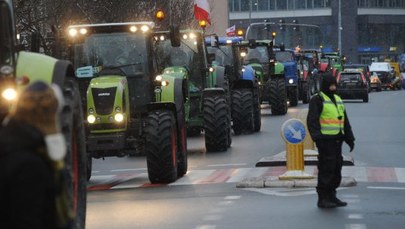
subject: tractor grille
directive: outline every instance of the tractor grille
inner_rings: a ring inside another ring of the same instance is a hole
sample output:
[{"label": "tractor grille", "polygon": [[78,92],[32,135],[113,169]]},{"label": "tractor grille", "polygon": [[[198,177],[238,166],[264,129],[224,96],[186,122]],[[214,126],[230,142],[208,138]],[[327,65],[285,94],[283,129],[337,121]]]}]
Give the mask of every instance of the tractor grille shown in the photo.
[{"label": "tractor grille", "polygon": [[108,130],[121,129],[125,128],[125,122],[121,122],[123,123],[111,123],[93,124],[89,125],[89,129],[92,131],[93,130]]},{"label": "tractor grille", "polygon": [[109,88],[92,88],[92,93],[94,101],[95,109],[98,115],[106,115],[111,114],[113,110],[115,97],[117,88],[116,87],[113,87]]}]

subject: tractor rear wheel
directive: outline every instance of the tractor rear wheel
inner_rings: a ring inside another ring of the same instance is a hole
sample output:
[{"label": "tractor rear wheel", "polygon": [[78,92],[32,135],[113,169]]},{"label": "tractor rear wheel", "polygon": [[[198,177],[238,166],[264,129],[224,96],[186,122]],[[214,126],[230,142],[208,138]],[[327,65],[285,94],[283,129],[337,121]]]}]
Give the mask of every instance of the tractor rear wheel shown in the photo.
[{"label": "tractor rear wheel", "polygon": [[175,117],[171,111],[161,110],[154,110],[149,113],[146,119],[145,136],[145,142],[148,173],[150,182],[154,184],[157,183],[170,183],[175,181],[178,176],[177,168],[178,168],[177,160],[178,146],[178,138]]},{"label": "tractor rear wheel", "polygon": [[271,107],[271,111],[273,115],[283,115],[287,113],[287,108],[288,110],[287,103],[287,95],[284,77],[279,77],[269,80],[268,91],[269,89],[268,93],[270,98],[269,103]]},{"label": "tractor rear wheel", "polygon": [[305,104],[309,103],[310,97],[311,99],[311,97],[310,93],[311,95],[310,89],[308,85],[308,82],[303,82],[302,85],[302,100],[303,104]]},{"label": "tractor rear wheel", "polygon": [[229,132],[230,128],[229,123],[229,107],[227,103],[224,95],[213,95],[204,97],[203,110],[204,119],[205,141],[206,149],[208,152],[221,151],[226,151],[229,145]]},{"label": "tractor rear wheel", "polygon": [[254,108],[253,95],[250,89],[240,89],[232,91],[232,113],[231,111],[232,116],[234,133],[237,135],[244,133],[251,133],[254,129]]}]

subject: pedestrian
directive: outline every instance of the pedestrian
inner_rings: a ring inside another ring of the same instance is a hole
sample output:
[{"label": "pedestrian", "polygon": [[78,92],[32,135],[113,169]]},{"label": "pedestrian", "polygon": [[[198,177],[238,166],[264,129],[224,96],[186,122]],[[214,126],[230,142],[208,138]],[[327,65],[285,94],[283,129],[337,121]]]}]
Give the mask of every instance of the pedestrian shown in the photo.
[{"label": "pedestrian", "polygon": [[63,161],[66,151],[66,144],[60,131],[58,117],[61,109],[62,95],[56,86],[50,86],[43,82],[39,81],[33,83],[21,92],[15,107],[1,124],[0,137],[0,228],[27,229],[44,229],[67,228],[72,216],[66,204],[67,197],[64,191],[60,172],[63,167]]},{"label": "pedestrian", "polygon": [[325,74],[322,79],[321,90],[318,94],[312,97],[309,104],[309,109],[307,119],[307,124],[309,132],[317,147],[319,152],[318,161],[318,183],[316,188],[318,195],[317,207],[322,208],[330,208],[346,206],[346,202],[342,201],[336,197],[336,190],[339,186],[342,178],[341,171],[343,163],[342,148],[343,141],[349,145],[351,153],[353,151],[355,139],[351,127],[342,99],[336,93],[337,83],[335,77],[330,74]]}]

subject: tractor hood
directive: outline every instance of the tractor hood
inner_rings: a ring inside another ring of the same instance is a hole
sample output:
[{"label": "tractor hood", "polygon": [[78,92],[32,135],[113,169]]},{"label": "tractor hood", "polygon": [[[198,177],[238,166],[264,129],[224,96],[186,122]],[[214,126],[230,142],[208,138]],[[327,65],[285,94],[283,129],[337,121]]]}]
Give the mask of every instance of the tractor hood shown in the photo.
[{"label": "tractor hood", "polygon": [[297,74],[297,66],[296,62],[283,62],[285,74],[287,78],[294,78],[298,77]]},{"label": "tractor hood", "polygon": [[165,76],[169,76],[182,79],[187,79],[188,77],[188,70],[184,67],[180,67],[177,66],[173,67],[168,67],[164,69],[162,75]]}]

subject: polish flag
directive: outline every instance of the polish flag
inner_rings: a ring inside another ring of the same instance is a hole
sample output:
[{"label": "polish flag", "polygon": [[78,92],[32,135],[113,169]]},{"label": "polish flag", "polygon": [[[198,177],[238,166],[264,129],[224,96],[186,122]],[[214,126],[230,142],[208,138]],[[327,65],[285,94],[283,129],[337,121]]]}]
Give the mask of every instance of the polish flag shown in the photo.
[{"label": "polish flag", "polygon": [[235,36],[236,34],[236,26],[234,25],[226,29],[226,35],[229,36]]},{"label": "polish flag", "polygon": [[195,18],[200,21],[201,20],[203,20],[207,21],[211,26],[210,15],[210,10],[209,5],[207,0],[194,0],[194,10]]}]

